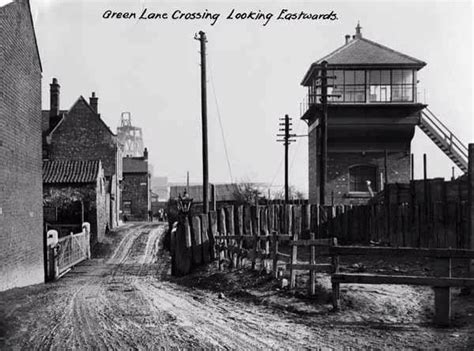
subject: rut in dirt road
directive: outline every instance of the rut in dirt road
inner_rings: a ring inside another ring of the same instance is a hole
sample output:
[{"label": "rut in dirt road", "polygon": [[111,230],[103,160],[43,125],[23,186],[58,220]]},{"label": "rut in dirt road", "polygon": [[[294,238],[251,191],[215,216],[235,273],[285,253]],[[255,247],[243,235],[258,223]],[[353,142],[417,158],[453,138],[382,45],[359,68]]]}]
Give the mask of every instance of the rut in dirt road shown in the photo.
[{"label": "rut in dirt road", "polygon": [[178,347],[234,348],[245,349],[306,346],[313,344],[321,345],[322,336],[305,325],[295,325],[265,307],[219,298],[216,293],[200,290],[195,290],[181,286],[166,278],[169,274],[169,254],[161,248],[161,243],[165,230],[164,225],[150,224],[128,224],[119,230],[123,237],[113,250],[109,258],[89,260],[80,265],[58,282],[44,286],[42,290],[20,306],[12,306],[7,314],[12,315],[28,309],[28,318],[22,318],[22,326],[7,335],[7,346],[16,348],[61,350],[66,349],[148,349]]}]

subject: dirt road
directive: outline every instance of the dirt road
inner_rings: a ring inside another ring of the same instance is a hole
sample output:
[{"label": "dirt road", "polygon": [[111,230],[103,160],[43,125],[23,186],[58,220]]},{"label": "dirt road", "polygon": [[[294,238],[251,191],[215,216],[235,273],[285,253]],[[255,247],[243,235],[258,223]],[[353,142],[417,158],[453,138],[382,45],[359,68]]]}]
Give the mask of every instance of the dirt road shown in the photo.
[{"label": "dirt road", "polygon": [[[180,286],[160,278],[169,275],[169,257],[159,246],[164,227],[154,224],[129,224],[122,229],[123,238],[108,259],[94,259],[83,263],[56,283],[22,289],[21,295],[5,294],[2,299],[6,348],[63,350],[67,348],[86,349],[154,349],[179,347],[196,348],[200,347],[215,348],[249,349],[279,347],[293,347],[313,344],[324,345],[323,340],[305,325],[290,325],[289,321],[260,306],[240,304],[214,294]],[[16,303],[8,304],[9,298]]]},{"label": "dirt road", "polygon": [[[169,255],[159,244],[165,230],[164,225],[129,223],[107,237],[109,245],[102,256],[82,263],[58,282],[0,292],[0,349],[50,349],[54,350],[75,349],[97,349],[102,350],[191,348],[251,350],[277,348],[281,349],[363,347],[424,347],[448,345],[455,347],[465,345],[471,329],[468,325],[461,333],[450,330],[437,331],[429,326],[414,324],[372,325],[363,321],[346,319],[349,314],[331,314],[325,304],[313,304],[294,300],[286,302],[292,308],[298,305],[311,306],[296,313],[284,308],[277,308],[270,303],[257,303],[246,298],[226,298],[213,288],[221,282],[206,278],[197,276],[198,282],[170,278]],[[236,272],[218,277],[235,276],[237,281],[246,272]],[[276,296],[271,290],[269,295]]]}]

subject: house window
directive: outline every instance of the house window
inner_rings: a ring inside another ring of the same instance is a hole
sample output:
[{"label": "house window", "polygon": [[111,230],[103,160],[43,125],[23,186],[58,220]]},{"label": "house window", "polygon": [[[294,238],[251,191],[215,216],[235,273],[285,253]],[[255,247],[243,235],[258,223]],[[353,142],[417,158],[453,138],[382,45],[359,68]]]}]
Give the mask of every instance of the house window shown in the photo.
[{"label": "house window", "polygon": [[369,192],[368,183],[369,180],[372,191],[376,192],[376,167],[369,165],[356,165],[358,166],[353,166],[349,168],[349,175],[350,181],[349,188],[349,192]]}]

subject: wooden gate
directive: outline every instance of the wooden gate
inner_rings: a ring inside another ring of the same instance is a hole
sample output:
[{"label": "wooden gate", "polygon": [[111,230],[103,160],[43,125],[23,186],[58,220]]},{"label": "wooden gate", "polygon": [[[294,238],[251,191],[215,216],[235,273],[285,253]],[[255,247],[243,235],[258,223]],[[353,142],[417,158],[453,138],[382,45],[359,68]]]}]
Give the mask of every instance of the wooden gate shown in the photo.
[{"label": "wooden gate", "polygon": [[61,275],[66,271],[73,266],[86,259],[90,258],[89,236],[87,232],[83,231],[82,233],[77,234],[73,234],[59,239],[58,242],[59,246],[58,247],[57,260],[59,275]]}]

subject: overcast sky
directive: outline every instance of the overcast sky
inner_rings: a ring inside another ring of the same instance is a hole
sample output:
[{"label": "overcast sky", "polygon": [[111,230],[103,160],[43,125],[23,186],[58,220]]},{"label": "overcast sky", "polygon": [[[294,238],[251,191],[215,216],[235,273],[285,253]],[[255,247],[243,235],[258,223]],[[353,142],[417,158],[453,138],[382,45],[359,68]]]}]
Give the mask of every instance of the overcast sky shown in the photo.
[{"label": "overcast sky", "polygon": [[[185,181],[188,170],[192,182],[201,182],[201,133],[199,43],[192,37],[201,29],[208,35],[208,64],[209,156],[211,182],[231,182],[218,116],[219,109],[234,181],[248,180],[282,185],[283,181],[283,145],[276,143],[278,118],[288,114],[293,117],[295,131],[299,134],[307,134],[306,124],[300,121],[300,104],[307,91],[299,84],[311,63],[343,44],[345,34],[354,34],[354,29],[359,19],[364,37],[427,62],[419,74],[420,85],[430,107],[465,143],[474,141],[474,130],[472,112],[472,11],[470,1],[366,2],[347,1],[327,2],[257,2],[151,1],[147,0],[125,1],[31,0],[37,36],[43,67],[43,109],[49,109],[49,84],[55,76],[61,85],[61,109],[68,109],[81,94],[87,99],[94,90],[99,98],[99,109],[103,119],[115,132],[122,111],[131,111],[133,124],[143,128],[144,138],[156,176],[168,176],[170,181]],[[421,176],[422,152],[428,153],[428,175],[449,177],[453,163],[418,129],[411,146],[417,163],[416,176]],[[171,14],[175,11],[220,13],[220,18],[212,25],[213,20],[171,20],[103,19],[105,10],[141,13],[145,8],[150,12]],[[290,153],[290,182],[300,190],[307,191],[307,138],[300,138],[299,142],[292,145]],[[285,7],[291,12],[326,13],[334,11],[339,18],[335,21],[276,20],[278,13]],[[234,8],[236,12],[260,11],[274,15],[264,27],[265,20],[230,20],[225,18]]]}]

